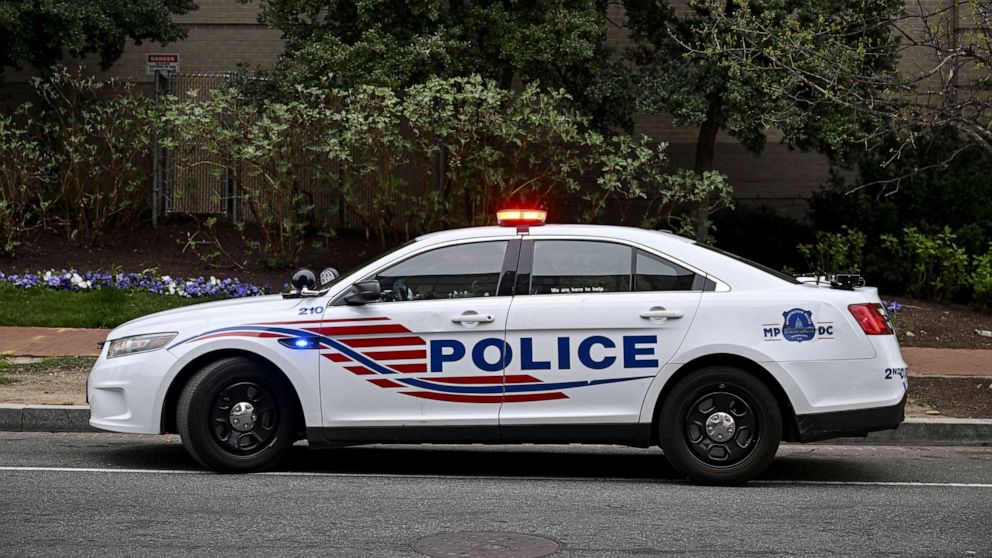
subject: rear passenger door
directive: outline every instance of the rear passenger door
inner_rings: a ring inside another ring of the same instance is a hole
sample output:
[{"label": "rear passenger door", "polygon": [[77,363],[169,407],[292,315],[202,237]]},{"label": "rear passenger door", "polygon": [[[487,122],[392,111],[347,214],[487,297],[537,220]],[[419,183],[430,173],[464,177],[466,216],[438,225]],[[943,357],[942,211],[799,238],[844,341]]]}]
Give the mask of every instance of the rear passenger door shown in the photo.
[{"label": "rear passenger door", "polygon": [[525,239],[522,246],[516,286],[507,321],[507,344],[517,351],[506,368],[504,403],[500,411],[500,426],[549,423],[610,424],[637,422],[647,388],[662,366],[669,361],[685,337],[701,299],[705,278],[658,255],[628,244],[596,239],[561,238],[557,239]]}]

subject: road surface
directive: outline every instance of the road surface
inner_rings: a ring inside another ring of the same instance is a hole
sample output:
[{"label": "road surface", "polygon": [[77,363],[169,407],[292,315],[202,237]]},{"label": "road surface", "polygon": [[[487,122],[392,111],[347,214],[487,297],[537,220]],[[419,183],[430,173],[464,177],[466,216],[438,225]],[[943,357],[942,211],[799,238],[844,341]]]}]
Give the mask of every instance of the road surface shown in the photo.
[{"label": "road surface", "polygon": [[0,433],[0,556],[137,556],[142,555],[416,557],[413,545],[419,538],[440,533],[486,531],[524,533],[560,541],[559,557],[656,556],[687,553],[710,555],[992,555],[992,448],[947,448],[783,445],[774,464],[761,480],[742,487],[704,487],[679,480],[658,451],[594,446],[380,446],[316,451],[294,446],[290,461],[277,473],[239,476],[206,473],[187,456],[176,437],[97,434]]}]

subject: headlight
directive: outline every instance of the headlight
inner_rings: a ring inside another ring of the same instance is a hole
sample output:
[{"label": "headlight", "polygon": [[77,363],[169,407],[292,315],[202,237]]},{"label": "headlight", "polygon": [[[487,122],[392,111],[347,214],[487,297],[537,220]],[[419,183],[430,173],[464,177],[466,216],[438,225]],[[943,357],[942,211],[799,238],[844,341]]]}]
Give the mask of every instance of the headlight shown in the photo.
[{"label": "headlight", "polygon": [[176,337],[177,332],[170,332],[168,333],[159,333],[133,336],[113,340],[109,342],[109,346],[107,358],[112,358],[132,354],[153,351],[161,348],[168,344],[172,339]]}]

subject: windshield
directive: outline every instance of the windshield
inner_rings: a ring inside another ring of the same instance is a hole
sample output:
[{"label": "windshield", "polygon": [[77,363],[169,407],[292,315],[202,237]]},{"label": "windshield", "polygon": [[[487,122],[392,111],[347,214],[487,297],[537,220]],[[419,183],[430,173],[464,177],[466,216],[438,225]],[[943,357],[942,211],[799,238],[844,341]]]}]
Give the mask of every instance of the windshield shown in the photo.
[{"label": "windshield", "polygon": [[319,290],[325,290],[338,283],[358,270],[377,260],[387,256],[411,244],[416,241],[416,239],[412,239],[392,249],[364,260],[362,263],[352,267],[332,280],[320,285]]},{"label": "windshield", "polygon": [[800,284],[802,283],[791,276],[769,267],[726,251],[706,244],[697,242],[696,245],[718,253],[750,266],[766,273],[793,284]]}]

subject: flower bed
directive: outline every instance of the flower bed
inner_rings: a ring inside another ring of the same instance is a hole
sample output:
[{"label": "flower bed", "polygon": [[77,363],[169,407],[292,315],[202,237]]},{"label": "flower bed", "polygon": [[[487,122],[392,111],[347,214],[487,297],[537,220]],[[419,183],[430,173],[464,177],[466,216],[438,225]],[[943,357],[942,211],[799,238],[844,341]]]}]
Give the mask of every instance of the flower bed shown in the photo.
[{"label": "flower bed", "polygon": [[236,278],[217,279],[216,277],[176,278],[166,275],[157,275],[150,273],[79,272],[75,270],[57,270],[51,269],[44,272],[6,275],[0,270],[0,283],[5,283],[16,288],[31,289],[46,289],[60,291],[88,291],[110,289],[134,292],[145,292],[158,295],[192,298],[235,298],[271,294],[272,288],[267,285],[259,285],[243,282]]}]

